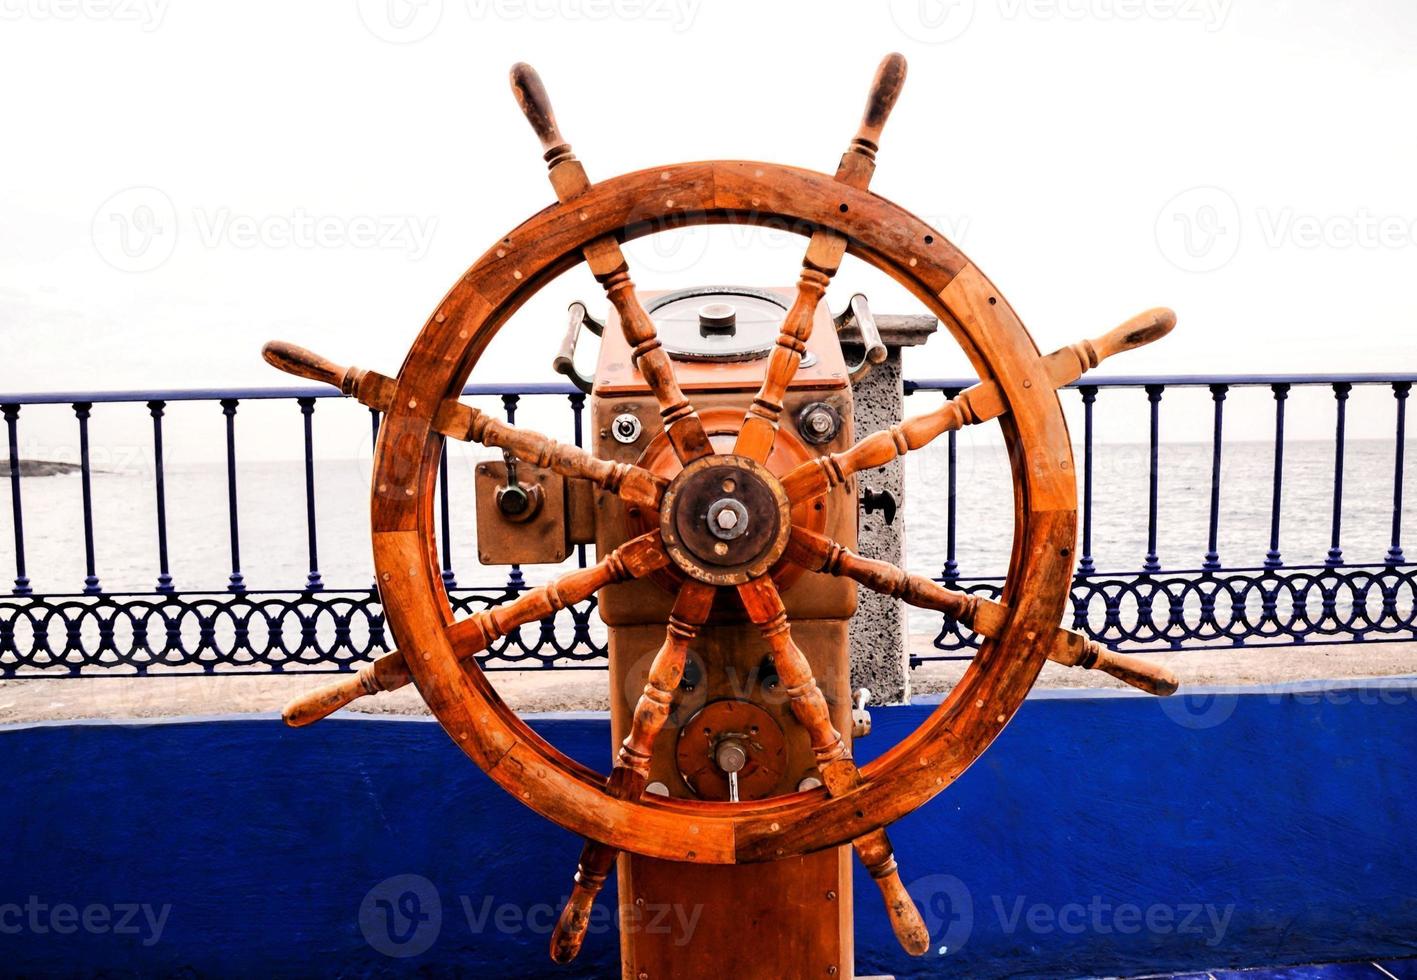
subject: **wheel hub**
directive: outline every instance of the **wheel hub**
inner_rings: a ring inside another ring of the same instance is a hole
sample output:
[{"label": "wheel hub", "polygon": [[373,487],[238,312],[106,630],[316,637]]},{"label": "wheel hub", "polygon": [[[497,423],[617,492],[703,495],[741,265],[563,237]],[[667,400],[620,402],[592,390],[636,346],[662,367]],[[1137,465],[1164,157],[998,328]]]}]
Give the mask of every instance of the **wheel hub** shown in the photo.
[{"label": "wheel hub", "polygon": [[692,578],[714,585],[737,585],[764,574],[781,557],[791,532],[790,504],[777,479],[755,460],[735,455],[714,455],[695,460],[671,483],[662,502],[660,526],[666,550],[675,564]]}]

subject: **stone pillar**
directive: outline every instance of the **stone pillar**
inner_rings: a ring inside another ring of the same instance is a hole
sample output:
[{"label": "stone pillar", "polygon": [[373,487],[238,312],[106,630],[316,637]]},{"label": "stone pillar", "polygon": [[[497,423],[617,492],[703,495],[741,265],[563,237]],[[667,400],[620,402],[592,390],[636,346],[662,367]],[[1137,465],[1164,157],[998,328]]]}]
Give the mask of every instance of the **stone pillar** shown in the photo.
[{"label": "stone pillar", "polygon": [[[850,623],[851,690],[865,687],[871,691],[873,704],[905,703],[909,701],[909,657],[904,603],[864,588],[858,589],[858,608]],[[887,359],[854,384],[854,418],[856,439],[893,426],[903,418],[901,348],[923,344],[936,330],[939,322],[932,316],[878,315],[874,318],[888,353]],[[902,460],[896,459],[884,467],[857,474],[859,517],[859,554],[905,567],[903,469]],[[859,331],[849,322],[839,334],[849,363],[859,363],[862,353]],[[890,523],[881,504],[886,494],[895,502],[895,514]],[[867,513],[864,503],[869,492],[877,497],[879,504]]]}]

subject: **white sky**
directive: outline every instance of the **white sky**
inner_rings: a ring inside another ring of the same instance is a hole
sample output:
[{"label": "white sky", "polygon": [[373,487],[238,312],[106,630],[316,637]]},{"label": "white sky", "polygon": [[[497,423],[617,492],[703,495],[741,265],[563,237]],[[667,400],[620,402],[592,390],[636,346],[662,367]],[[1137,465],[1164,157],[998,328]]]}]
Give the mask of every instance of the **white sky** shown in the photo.
[{"label": "white sky", "polygon": [[[431,307],[465,267],[506,231],[552,200],[537,146],[507,90],[508,65],[526,59],[542,71],[564,132],[595,179],[658,164],[718,157],[761,158],[830,171],[855,128],[868,79],[882,53],[900,49],[911,62],[905,93],[885,132],[874,189],[928,219],[961,246],[1003,290],[1045,350],[1100,332],[1152,305],[1175,307],[1181,324],[1169,340],[1104,368],[1115,373],[1411,370],[1415,365],[1413,269],[1417,251],[1416,5],[1404,0],[902,0],[869,3],[694,0],[373,0],[327,4],[137,0],[0,0],[0,82],[6,94],[0,164],[0,392],[283,384],[257,353],[272,336],[297,341],[337,360],[393,372]],[[803,243],[721,228],[632,246],[631,261],[643,289],[725,282],[792,283]],[[577,268],[518,316],[518,339],[499,338],[472,380],[546,380],[569,298],[606,306],[588,272]],[[864,286],[878,312],[911,312],[911,302],[858,265],[847,265],[829,294],[835,307]],[[943,336],[907,361],[910,376],[961,375],[967,367]],[[1391,396],[1357,410],[1354,434],[1390,435]],[[1331,432],[1331,400],[1295,417],[1298,435]],[[1167,432],[1205,437],[1209,418],[1196,411]],[[324,241],[299,240],[302,221],[322,220]],[[37,411],[25,420],[33,441],[47,423]],[[391,241],[361,242],[368,228],[391,230]],[[1253,433],[1267,432],[1269,416],[1254,412]]]}]

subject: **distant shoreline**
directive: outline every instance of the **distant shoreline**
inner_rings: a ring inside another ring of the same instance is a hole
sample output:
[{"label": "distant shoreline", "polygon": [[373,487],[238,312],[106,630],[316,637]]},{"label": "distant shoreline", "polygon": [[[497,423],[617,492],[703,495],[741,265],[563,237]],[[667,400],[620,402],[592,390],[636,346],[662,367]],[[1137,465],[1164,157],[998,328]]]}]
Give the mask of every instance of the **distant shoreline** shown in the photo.
[{"label": "distant shoreline", "polygon": [[[19,464],[19,476],[24,477],[39,477],[70,474],[79,472],[81,468],[80,464],[57,461],[20,459]],[[11,473],[11,462],[7,460],[0,464],[0,477],[9,477]]]}]

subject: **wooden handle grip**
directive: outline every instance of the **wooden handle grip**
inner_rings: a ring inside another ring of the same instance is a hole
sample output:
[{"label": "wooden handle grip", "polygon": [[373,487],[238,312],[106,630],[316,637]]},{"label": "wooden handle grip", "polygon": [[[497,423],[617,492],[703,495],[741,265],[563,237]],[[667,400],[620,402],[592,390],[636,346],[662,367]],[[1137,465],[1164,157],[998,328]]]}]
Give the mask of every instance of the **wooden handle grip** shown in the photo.
[{"label": "wooden handle grip", "polygon": [[912,956],[920,956],[928,951],[930,944],[929,934],[917,908],[901,881],[897,870],[893,868],[887,875],[875,879],[881,891],[894,934],[904,950]]},{"label": "wooden handle grip", "polygon": [[269,341],[262,349],[262,356],[270,364],[283,372],[345,390],[343,384],[352,370],[339,365],[300,346],[282,341]]},{"label": "wooden handle grip", "polygon": [[283,709],[282,717],[289,727],[304,727],[324,718],[370,692],[364,686],[363,670],[352,676],[324,686],[294,699]]},{"label": "wooden handle grip", "polygon": [[1176,324],[1176,315],[1172,310],[1165,308],[1156,308],[1134,317],[1100,337],[1091,341],[1099,362],[1119,353],[1135,349],[1151,343],[1169,334]]},{"label": "wooden handle grip", "polygon": [[1084,659],[1080,660],[1079,666],[1100,670],[1125,683],[1151,694],[1164,697],[1175,693],[1179,686],[1179,681],[1169,669],[1154,663],[1131,656],[1121,657],[1109,651],[1094,641],[1088,641],[1085,645]]},{"label": "wooden handle grip", "polygon": [[[287,705],[282,714],[286,724],[292,727],[302,727],[324,718],[361,697],[399,689],[412,682],[412,678],[402,652],[395,650],[384,655],[362,668],[352,677],[344,678],[295,699]],[[478,645],[481,637],[471,635],[476,626],[476,621],[465,621],[454,628],[475,641],[454,647],[460,657],[470,656],[486,644]]]},{"label": "wooden handle grip", "polygon": [[536,134],[544,150],[548,151],[567,142],[561,136],[547,92],[536,70],[526,63],[519,62],[510,69],[510,79],[513,92],[519,106]]},{"label": "wooden handle grip", "polygon": [[881,133],[886,122],[900,95],[906,76],[906,59],[900,53],[891,53],[882,59],[872,82],[864,114],[856,138],[878,145]]},{"label": "wooden handle grip", "polygon": [[572,893],[555,926],[550,943],[550,955],[554,962],[562,965],[570,963],[579,953],[586,935],[593,905],[607,878],[617,852],[615,848],[596,842],[587,842],[583,850],[579,868],[575,877]]},{"label": "wooden handle grip", "polygon": [[881,891],[892,928],[903,949],[913,956],[923,955],[930,946],[929,933],[914,902],[900,880],[897,863],[885,831],[879,829],[852,842],[855,850]]}]

